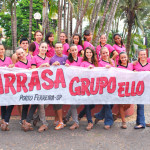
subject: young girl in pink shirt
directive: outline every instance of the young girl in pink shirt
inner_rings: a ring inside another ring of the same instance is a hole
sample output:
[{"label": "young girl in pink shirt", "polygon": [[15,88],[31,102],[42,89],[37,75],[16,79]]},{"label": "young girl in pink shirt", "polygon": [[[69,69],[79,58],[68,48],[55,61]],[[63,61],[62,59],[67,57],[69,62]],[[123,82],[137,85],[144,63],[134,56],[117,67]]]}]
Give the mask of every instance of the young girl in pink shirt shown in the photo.
[{"label": "young girl in pink shirt", "polygon": [[[133,69],[136,71],[150,71],[150,65],[147,60],[147,55],[146,50],[140,50],[138,54],[138,63],[135,65]],[[137,104],[137,116],[136,123],[137,125],[133,128],[138,129],[144,129],[146,124],[145,123],[144,107],[144,104]]]},{"label": "young girl in pink shirt", "polygon": [[115,60],[115,59],[118,54],[114,48],[109,44],[107,44],[107,40],[106,35],[102,34],[100,37],[100,46],[99,44],[96,48],[96,52],[98,61],[100,61],[100,56],[101,58],[100,53],[100,51],[102,47],[106,47],[106,48],[110,51],[108,52],[113,54],[112,59]]},{"label": "young girl in pink shirt", "polygon": [[[72,46],[71,44],[70,51],[67,61],[66,59],[66,64],[64,65],[69,66],[80,66],[82,62],[83,58],[82,57],[78,57],[78,50],[76,45],[74,43]],[[77,108],[80,106],[78,105],[71,105],[70,109],[69,109],[67,114],[64,118],[63,116],[63,120],[65,125],[69,120],[71,116],[72,116],[74,123],[70,128],[70,130],[73,130],[79,128],[79,123],[78,119]]]},{"label": "young girl in pink shirt", "polygon": [[[104,122],[104,128],[108,130],[112,126],[113,122],[112,110],[113,106],[114,105],[108,104],[107,105],[103,105],[102,109],[98,112],[99,113],[94,114],[95,119],[96,117],[95,122],[96,125],[98,121],[101,120],[105,119]],[[105,68],[115,67],[115,63],[111,58],[110,60],[109,49],[108,51],[107,47],[102,47],[100,51],[101,59],[99,62],[99,67],[107,67]]]},{"label": "young girl in pink shirt", "polygon": [[63,45],[63,54],[68,56],[69,54],[69,46],[68,42],[67,35],[65,32],[61,32],[60,36],[60,40]]},{"label": "young girl in pink shirt", "polygon": [[51,59],[55,54],[54,43],[53,45],[54,38],[54,34],[52,32],[48,32],[46,35],[45,40],[48,45],[48,49],[46,53],[46,56],[50,58]]},{"label": "young girl in pink shirt", "polygon": [[27,69],[31,68],[31,62],[32,58],[27,57],[29,58],[26,57],[26,53],[23,49],[23,48],[20,47],[16,49],[16,54],[19,61],[15,64],[15,67]]},{"label": "young girl in pink shirt", "polygon": [[[119,59],[118,66],[116,67],[129,70],[133,71],[133,64],[131,63],[129,63],[127,54],[125,53],[127,52],[121,52],[119,55]],[[115,120],[120,116],[121,116],[122,122],[122,126],[121,127],[122,129],[126,129],[127,127],[125,117],[125,111],[130,108],[131,105],[129,104],[118,104],[119,110],[118,114],[116,115],[114,115],[114,120]]]},{"label": "young girl in pink shirt", "polygon": [[82,39],[80,35],[79,34],[75,34],[73,37],[73,45],[74,43],[77,47],[78,51],[78,56],[84,56],[84,51],[82,45]]},{"label": "young girl in pink shirt", "polygon": [[[43,125],[38,129],[38,132],[42,132],[48,129],[48,124],[45,117],[45,108],[49,105],[31,105],[31,108],[27,117],[26,121],[23,122],[23,127],[24,131],[32,130],[33,129],[30,122],[31,122],[31,121],[33,117],[34,119],[33,123],[34,127],[40,119]],[[47,43],[45,42],[41,42],[39,46],[39,54],[33,57],[32,61],[31,62],[31,67],[32,69],[42,67],[47,67],[51,66],[49,64],[49,59],[50,58],[46,57],[47,47]],[[34,113],[37,108],[38,106],[38,111],[34,116],[34,118],[33,116]]]},{"label": "young girl in pink shirt", "polygon": [[[124,44],[123,43],[121,36],[119,34],[115,34],[113,37],[115,44],[114,43],[113,47],[117,52],[119,54],[122,52],[126,52],[126,49]],[[119,55],[116,57],[116,63],[118,66]]]},{"label": "young girl in pink shirt", "polygon": [[[85,49],[83,61],[80,66],[81,67],[87,67],[91,69],[91,68],[98,67],[98,64],[97,59],[95,53],[95,51],[90,47],[88,47]],[[79,121],[86,113],[86,115],[88,122],[88,127],[87,125],[86,130],[88,130],[88,131],[92,129],[93,127],[93,123],[91,113],[91,109],[92,109],[96,106],[94,105],[85,105],[83,110],[79,113]]]},{"label": "young girl in pink shirt", "polygon": [[41,42],[43,38],[43,33],[39,30],[35,31],[34,37],[35,39],[35,41],[30,44],[29,49],[29,53],[33,56],[40,54],[39,53],[39,45]]},{"label": "young girl in pink shirt", "polygon": [[84,51],[87,47],[91,47],[94,51],[95,49],[95,47],[90,43],[92,39],[92,34],[89,30],[85,30],[84,33],[84,42],[83,47]]},{"label": "young girl in pink shirt", "polygon": [[[0,126],[2,131],[9,131],[9,122],[10,118],[14,105],[9,105],[11,106],[1,106],[1,117]],[[14,66],[10,58],[11,57],[6,57],[4,56],[5,50],[4,46],[1,44],[0,45],[0,67],[7,67],[12,68]]]},{"label": "young girl in pink shirt", "polygon": [[102,47],[100,52],[101,58],[101,59],[98,64],[99,64],[99,67],[105,67],[110,68],[111,67],[115,67],[115,62],[111,59],[110,59],[109,55],[110,57],[109,53],[109,49],[108,51],[107,47]]}]

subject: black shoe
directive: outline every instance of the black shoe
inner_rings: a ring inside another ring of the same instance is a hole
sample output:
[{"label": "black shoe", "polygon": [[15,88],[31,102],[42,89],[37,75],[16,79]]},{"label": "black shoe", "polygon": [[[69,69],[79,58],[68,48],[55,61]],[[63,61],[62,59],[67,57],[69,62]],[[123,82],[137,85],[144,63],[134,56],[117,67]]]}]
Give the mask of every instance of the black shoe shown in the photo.
[{"label": "black shoe", "polygon": [[146,126],[138,125],[133,128],[135,129],[144,129],[145,127]]}]

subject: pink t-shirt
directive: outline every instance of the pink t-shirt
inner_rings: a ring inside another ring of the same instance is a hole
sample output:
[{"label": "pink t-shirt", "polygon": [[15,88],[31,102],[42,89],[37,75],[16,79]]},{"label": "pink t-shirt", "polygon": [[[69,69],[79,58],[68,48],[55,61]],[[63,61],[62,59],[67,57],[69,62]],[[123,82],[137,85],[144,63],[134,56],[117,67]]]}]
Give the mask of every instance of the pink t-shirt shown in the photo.
[{"label": "pink t-shirt", "polygon": [[49,63],[49,58],[45,56],[45,58],[44,59],[38,55],[37,55],[32,58],[31,65],[35,65],[37,68],[41,65],[45,63]]},{"label": "pink t-shirt", "polygon": [[68,54],[69,47],[69,44],[68,43],[64,43],[66,44],[63,44],[63,54],[68,56],[69,52]]},{"label": "pink t-shirt", "polygon": [[129,70],[133,71],[133,64],[132,63],[128,63],[127,66],[119,65],[116,67]]},{"label": "pink t-shirt", "polygon": [[98,64],[99,67],[105,67],[106,65],[110,65],[111,67],[115,67],[115,62],[112,60],[111,60],[113,64],[112,66],[109,62],[102,60],[100,60],[100,62]]},{"label": "pink t-shirt", "polygon": [[91,64],[94,68],[95,67],[94,64],[91,63],[86,61],[83,61],[80,66],[81,67],[89,67]]},{"label": "pink t-shirt", "polygon": [[32,59],[31,55],[28,53],[27,57],[26,55],[27,60],[31,61]]},{"label": "pink t-shirt", "polygon": [[12,61],[10,57],[5,57],[4,60],[0,59],[0,67],[6,67],[4,66],[8,67],[11,63],[12,65]]},{"label": "pink t-shirt", "polygon": [[150,71],[150,63],[145,64],[147,65],[142,66],[142,65],[139,61],[133,68],[134,70],[139,71]]},{"label": "pink t-shirt", "polygon": [[118,57],[117,55],[116,60],[117,66],[118,64],[119,58],[119,54],[122,52],[126,52],[126,49],[124,45],[121,46],[121,47],[116,44],[114,44],[113,47],[118,53]]},{"label": "pink t-shirt", "polygon": [[80,66],[82,62],[83,58],[82,57],[78,57],[77,60],[78,61],[74,61],[71,63],[67,58],[66,63],[69,64],[71,66]]},{"label": "pink t-shirt", "polygon": [[81,45],[77,45],[78,51],[78,56],[82,55],[81,54],[81,50],[82,52],[83,48]]},{"label": "pink t-shirt", "polygon": [[85,50],[87,47],[91,47],[94,51],[95,49],[95,48],[90,42],[86,41],[84,41],[83,49]]},{"label": "pink t-shirt", "polygon": [[53,46],[51,48],[49,44],[48,43],[48,49],[46,55],[48,57],[53,57],[55,54],[55,50]]},{"label": "pink t-shirt", "polygon": [[23,61],[18,61],[15,65],[15,67],[27,69],[31,68],[31,60],[28,60],[27,58],[27,63],[21,62]]},{"label": "pink t-shirt", "polygon": [[109,53],[113,52],[114,50],[114,48],[109,44],[105,44],[104,46],[98,45],[96,48],[97,60],[100,61],[100,51],[102,47],[106,47],[109,51]]},{"label": "pink t-shirt", "polygon": [[40,54],[39,53],[39,44],[36,42],[34,42],[34,43],[36,47],[35,51],[33,52],[33,56]]}]

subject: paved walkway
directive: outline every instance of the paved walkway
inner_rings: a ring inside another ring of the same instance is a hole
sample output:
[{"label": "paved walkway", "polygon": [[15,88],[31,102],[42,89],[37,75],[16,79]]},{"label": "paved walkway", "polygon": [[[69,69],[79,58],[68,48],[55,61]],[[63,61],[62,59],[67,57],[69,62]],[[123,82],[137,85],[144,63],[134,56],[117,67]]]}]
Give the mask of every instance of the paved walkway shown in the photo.
[{"label": "paved walkway", "polygon": [[[120,120],[114,123],[114,124],[110,130],[108,131],[103,129],[103,122],[100,122],[96,125],[94,127],[91,131],[86,131],[85,128],[87,124],[87,122],[83,119],[80,123],[80,128],[74,131],[70,131],[69,128],[72,122],[69,123],[64,129],[59,131],[55,131],[53,125],[52,126],[53,120],[49,120],[47,121],[51,124],[49,126],[49,130],[42,133],[38,133],[37,131],[38,127],[35,127],[35,131],[27,132],[22,131],[18,122],[18,119],[14,118],[11,119],[10,126],[11,130],[7,132],[4,132],[0,131],[0,150],[36,150],[102,150],[100,149],[107,150],[146,150],[150,149],[150,128],[147,128],[139,130],[135,130],[134,128],[136,115],[132,115],[134,116],[128,118],[128,129],[125,130],[120,128],[121,123]],[[150,105],[145,105],[145,111],[146,121],[150,123],[150,115],[149,111],[150,109]]]}]

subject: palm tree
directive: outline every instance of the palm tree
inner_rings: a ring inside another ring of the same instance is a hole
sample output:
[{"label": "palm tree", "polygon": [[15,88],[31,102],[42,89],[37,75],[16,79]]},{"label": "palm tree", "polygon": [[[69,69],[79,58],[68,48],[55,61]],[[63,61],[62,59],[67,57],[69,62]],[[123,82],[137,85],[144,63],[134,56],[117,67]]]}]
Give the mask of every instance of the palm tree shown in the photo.
[{"label": "palm tree", "polygon": [[98,42],[100,35],[104,22],[108,8],[109,8],[110,0],[107,0],[107,2],[104,13],[103,14],[103,15],[100,26],[98,31],[98,35],[97,33],[96,39],[94,44],[95,46]]},{"label": "palm tree", "polygon": [[32,8],[33,4],[33,0],[30,0],[30,4],[29,9],[30,10],[29,15],[29,43],[31,43],[32,33],[32,19],[33,7]]},{"label": "palm tree", "polygon": [[131,45],[131,34],[134,28],[138,28],[142,29],[141,20],[140,22],[139,16],[142,15],[144,19],[145,16],[146,18],[146,16],[150,11],[149,6],[148,8],[149,4],[149,1],[147,0],[133,0],[135,1],[124,0],[124,2],[123,0],[121,4],[120,2],[120,8],[123,12],[122,14],[122,18],[124,18],[126,23],[127,23],[127,39],[126,48],[128,56],[129,54],[129,53]]}]

